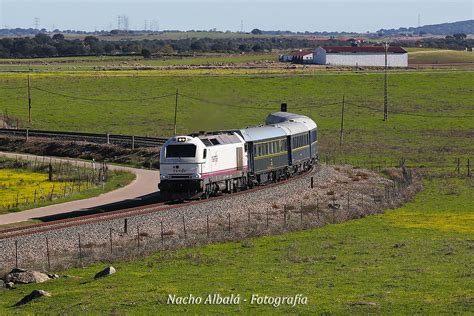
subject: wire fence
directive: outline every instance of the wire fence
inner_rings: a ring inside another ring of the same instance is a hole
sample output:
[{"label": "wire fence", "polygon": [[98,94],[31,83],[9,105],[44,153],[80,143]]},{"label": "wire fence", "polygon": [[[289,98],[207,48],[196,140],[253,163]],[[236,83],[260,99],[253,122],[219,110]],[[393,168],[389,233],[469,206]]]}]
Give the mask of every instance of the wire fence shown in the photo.
[{"label": "wire fence", "polygon": [[[231,209],[218,212],[182,212],[154,213],[152,217],[129,216],[101,223],[89,224],[81,229],[73,227],[27,236],[20,236],[9,238],[7,234],[0,241],[3,251],[0,261],[0,271],[7,272],[13,267],[18,267],[51,271],[86,265],[96,262],[106,262],[131,259],[160,251],[224,241],[242,241],[242,247],[251,247],[252,243],[246,239],[252,237],[276,234],[319,227],[329,224],[335,224],[383,212],[384,209],[397,207],[409,200],[420,190],[420,185],[409,168],[396,169],[399,175],[395,180],[353,191],[332,189],[319,194],[314,200],[302,195],[299,201],[280,206],[271,204],[263,209],[256,210],[249,206],[245,211],[235,212]],[[307,186],[314,185],[312,179]],[[362,171],[358,177],[365,177]]]}]

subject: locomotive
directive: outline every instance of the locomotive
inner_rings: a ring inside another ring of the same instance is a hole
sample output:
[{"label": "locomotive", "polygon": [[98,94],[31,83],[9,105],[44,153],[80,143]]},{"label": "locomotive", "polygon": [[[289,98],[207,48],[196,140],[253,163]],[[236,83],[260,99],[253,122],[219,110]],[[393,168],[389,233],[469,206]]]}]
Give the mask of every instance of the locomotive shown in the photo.
[{"label": "locomotive", "polygon": [[162,196],[174,200],[182,200],[196,198],[205,198],[222,193],[236,192],[260,185],[279,181],[308,170],[318,161],[317,125],[313,120],[306,116],[281,111],[269,114],[266,118],[264,125],[236,130],[202,133],[172,137],[162,146],[160,154],[160,179],[159,188]]}]

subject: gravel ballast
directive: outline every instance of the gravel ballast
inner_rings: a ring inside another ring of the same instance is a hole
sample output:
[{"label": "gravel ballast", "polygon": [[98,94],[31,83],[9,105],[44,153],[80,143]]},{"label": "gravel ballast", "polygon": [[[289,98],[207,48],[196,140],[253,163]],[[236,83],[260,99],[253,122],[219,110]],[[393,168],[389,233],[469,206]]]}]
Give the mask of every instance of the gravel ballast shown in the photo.
[{"label": "gravel ballast", "polygon": [[[175,248],[180,246],[227,240],[238,240],[247,237],[315,227],[334,222],[339,222],[380,212],[384,209],[401,205],[413,195],[412,186],[402,188],[393,181],[373,172],[348,166],[332,166],[322,165],[307,174],[282,184],[243,194],[228,195],[223,198],[194,204],[180,204],[175,208],[127,217],[127,232],[125,232],[125,218],[109,220],[4,239],[0,240],[0,272],[7,271],[15,266],[15,240],[18,247],[18,266],[23,267],[48,269],[46,238],[48,240],[51,269],[59,269],[100,260],[109,260],[134,256],[137,252],[150,252],[164,248]],[[395,169],[393,175],[401,174],[400,169]],[[314,188],[309,187],[313,178]],[[79,235],[81,247],[79,250]]]}]

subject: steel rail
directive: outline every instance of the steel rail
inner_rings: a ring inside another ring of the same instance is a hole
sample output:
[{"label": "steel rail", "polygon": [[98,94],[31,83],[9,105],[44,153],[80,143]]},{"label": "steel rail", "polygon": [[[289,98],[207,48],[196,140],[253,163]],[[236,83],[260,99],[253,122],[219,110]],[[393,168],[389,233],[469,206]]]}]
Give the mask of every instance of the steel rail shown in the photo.
[{"label": "steel rail", "polygon": [[0,135],[15,137],[21,137],[26,139],[28,137],[50,139],[56,139],[74,141],[83,141],[95,143],[100,143],[104,144],[108,143],[122,146],[127,144],[127,147],[154,147],[163,145],[166,142],[167,138],[157,138],[153,137],[137,136],[114,134],[86,133],[78,132],[70,132],[52,131],[40,130],[18,129],[10,129],[0,128]]},{"label": "steel rail", "polygon": [[196,200],[174,205],[168,205],[164,202],[156,203],[148,205],[107,212],[82,216],[71,218],[19,227],[0,230],[0,240],[8,239],[40,233],[95,223],[103,222],[130,217],[138,216],[185,207],[192,205],[211,202],[222,199],[231,198],[235,196],[251,193],[284,184],[302,177],[314,171],[314,167],[309,170],[300,174],[294,176],[288,179],[277,182],[259,186],[249,189],[229,194],[225,194],[204,200]]}]

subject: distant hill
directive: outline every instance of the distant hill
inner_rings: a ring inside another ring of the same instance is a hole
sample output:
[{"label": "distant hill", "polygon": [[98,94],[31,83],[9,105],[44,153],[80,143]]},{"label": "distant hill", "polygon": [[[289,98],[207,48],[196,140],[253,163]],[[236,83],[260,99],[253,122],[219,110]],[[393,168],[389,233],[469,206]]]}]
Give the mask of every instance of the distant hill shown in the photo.
[{"label": "distant hill", "polygon": [[408,34],[418,34],[422,35],[426,34],[439,35],[450,35],[458,33],[470,34],[474,34],[474,20],[468,20],[464,21],[461,21],[449,23],[436,24],[432,25],[426,25],[418,27],[402,27],[398,29],[382,29],[377,32],[385,35]]}]

